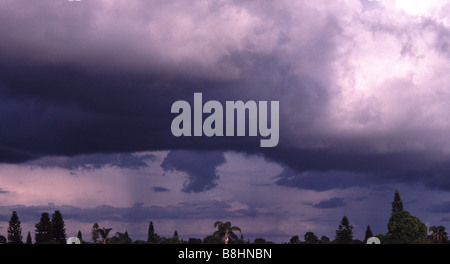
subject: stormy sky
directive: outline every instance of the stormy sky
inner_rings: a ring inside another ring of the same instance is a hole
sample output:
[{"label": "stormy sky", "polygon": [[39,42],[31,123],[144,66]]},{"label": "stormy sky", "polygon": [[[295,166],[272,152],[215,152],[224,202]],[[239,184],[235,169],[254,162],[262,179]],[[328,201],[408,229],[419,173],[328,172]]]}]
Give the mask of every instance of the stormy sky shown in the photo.
[{"label": "stormy sky", "polygon": [[[450,52],[450,1],[389,0],[281,1],[232,0],[164,1],[83,0],[79,2],[60,0],[5,0],[0,2],[0,207],[0,234],[5,235],[11,211],[17,210],[25,231],[34,231],[33,226],[43,211],[61,210],[71,236],[80,229],[87,237],[94,221],[120,232],[128,231],[133,239],[145,239],[148,222],[153,220],[157,234],[171,236],[176,229],[181,237],[204,237],[214,231],[213,222],[227,220],[242,228],[245,238],[263,237],[278,242],[287,242],[291,236],[311,231],[332,238],[344,214],[355,227],[355,237],[361,239],[368,224],[375,233],[385,233],[395,189],[399,189],[407,210],[429,225],[447,225],[450,220]],[[175,101],[184,100],[192,104],[195,92],[202,92],[204,101],[279,101],[280,142],[275,148],[259,148],[259,137],[174,137],[170,130],[172,119],[171,106]]]}]

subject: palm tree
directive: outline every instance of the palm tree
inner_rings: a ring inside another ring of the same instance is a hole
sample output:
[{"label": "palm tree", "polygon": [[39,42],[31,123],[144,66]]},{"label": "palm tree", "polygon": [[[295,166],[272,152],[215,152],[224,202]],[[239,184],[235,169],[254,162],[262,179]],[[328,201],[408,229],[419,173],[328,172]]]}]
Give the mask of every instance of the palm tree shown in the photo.
[{"label": "palm tree", "polygon": [[106,244],[106,239],[112,229],[113,228],[101,228],[103,229],[98,229],[98,231],[100,234],[103,240],[103,244]]},{"label": "palm tree", "polygon": [[229,238],[231,238],[233,240],[238,240],[238,238],[234,231],[239,231],[239,233],[241,233],[241,229],[239,227],[235,226],[231,226],[231,224],[230,222],[226,222],[216,221],[214,225],[214,227],[218,229],[218,230],[214,232],[214,236],[222,238],[223,237],[225,241],[225,243],[227,243]]},{"label": "palm tree", "polygon": [[431,236],[433,241],[437,241],[438,243],[442,243],[442,241],[446,241],[447,239],[447,232],[445,232],[445,227],[443,226],[431,226],[428,230],[432,232]]}]

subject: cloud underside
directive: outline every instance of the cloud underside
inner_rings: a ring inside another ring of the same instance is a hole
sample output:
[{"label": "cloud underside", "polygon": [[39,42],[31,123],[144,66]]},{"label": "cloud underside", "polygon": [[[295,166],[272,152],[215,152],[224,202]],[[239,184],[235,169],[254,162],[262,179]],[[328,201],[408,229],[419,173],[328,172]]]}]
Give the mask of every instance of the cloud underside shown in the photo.
[{"label": "cloud underside", "polygon": [[[336,1],[332,3],[321,1],[229,1],[214,3],[203,1],[193,3],[160,1],[111,4],[107,1],[84,2],[74,9],[63,1],[50,3],[6,0],[0,4],[0,124],[0,161],[8,163],[34,163],[40,166],[51,164],[70,169],[91,165],[94,169],[109,164],[118,167],[141,168],[150,157],[133,158],[129,153],[157,150],[171,150],[161,165],[164,170],[185,172],[187,177],[183,192],[203,192],[215,188],[218,182],[217,167],[225,162],[222,152],[231,151],[260,155],[283,166],[284,171],[277,176],[277,184],[304,189],[323,190],[392,182],[420,182],[431,188],[450,190],[447,174],[450,157],[449,108],[450,30],[444,17],[450,7],[445,1],[427,15],[419,18],[385,3],[369,4],[351,0]],[[170,125],[174,115],[170,113],[171,104],[180,99],[193,104],[193,92],[202,92],[204,100],[280,101],[280,143],[275,149],[260,149],[258,137],[175,137],[171,134]],[[116,158],[119,152],[123,159],[110,163],[111,155]],[[72,157],[69,162],[58,157]],[[156,187],[155,191],[166,192]]]}]

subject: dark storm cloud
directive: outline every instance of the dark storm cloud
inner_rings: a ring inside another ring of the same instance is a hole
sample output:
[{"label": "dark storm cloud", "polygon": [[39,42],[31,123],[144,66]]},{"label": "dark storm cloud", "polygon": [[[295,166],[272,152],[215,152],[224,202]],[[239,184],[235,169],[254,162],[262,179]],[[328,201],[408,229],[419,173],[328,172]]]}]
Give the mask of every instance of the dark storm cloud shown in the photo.
[{"label": "dark storm cloud", "polygon": [[170,189],[164,188],[166,187],[154,186],[153,189],[154,192],[170,192]]},{"label": "dark storm cloud", "polygon": [[336,198],[331,198],[327,200],[320,201],[319,203],[313,205],[314,208],[318,208],[327,209],[336,208],[345,206],[346,204],[342,198],[334,197]]},{"label": "dark storm cloud", "polygon": [[[231,1],[224,3],[196,2],[136,1],[133,5],[123,2],[83,1],[77,5],[64,1],[7,1],[0,3],[0,124],[0,162],[19,163],[48,156],[78,156],[97,159],[94,153],[128,153],[140,151],[173,149],[162,164],[163,169],[187,172],[188,178],[183,190],[187,192],[201,192],[217,186],[216,167],[224,162],[222,151],[235,150],[253,154],[262,154],[268,159],[282,165],[286,170],[278,176],[278,184],[306,189],[323,190],[356,186],[365,187],[378,182],[422,182],[430,188],[450,189],[444,168],[450,159],[448,155],[447,92],[442,87],[448,82],[438,70],[428,76],[421,76],[421,69],[427,69],[436,62],[432,60],[407,70],[420,75],[391,76],[396,69],[388,69],[379,73],[377,69],[394,65],[413,64],[409,61],[399,63],[387,59],[398,58],[421,62],[428,52],[448,52],[448,29],[433,19],[417,21],[376,4],[359,1],[337,1],[332,3],[315,1]],[[192,103],[193,92],[203,92],[205,100],[257,100],[280,100],[280,144],[274,149],[260,149],[257,139],[251,137],[221,138],[175,138],[169,130],[174,115],[169,112],[172,103],[180,99]],[[361,64],[367,59],[373,64],[368,72]],[[74,163],[60,166],[74,166],[88,161],[74,159]],[[381,52],[371,45],[372,41],[385,49]],[[141,166],[140,160],[130,166]],[[311,176],[304,172],[319,172]]]},{"label": "dark storm cloud", "polygon": [[34,166],[47,167],[58,167],[67,169],[71,170],[84,169],[99,169],[105,166],[111,166],[115,167],[124,168],[136,169],[148,166],[146,162],[148,160],[155,160],[155,156],[151,154],[141,155],[135,155],[127,153],[120,153],[118,154],[89,154],[70,157],[45,157],[27,162],[25,164]]},{"label": "dark storm cloud", "polygon": [[187,192],[200,192],[209,190],[217,186],[218,177],[216,167],[224,163],[225,159],[223,152],[214,152],[210,151],[206,152],[179,150],[171,150],[168,154],[160,166],[167,171],[172,171],[174,170],[184,172],[189,176],[185,183],[182,191]]},{"label": "dark storm cloud", "polygon": [[228,217],[233,217],[254,216],[255,212],[251,209],[246,210],[242,209],[231,211],[232,206],[228,202],[213,200],[208,201],[188,203],[181,203],[176,205],[164,206],[145,206],[139,204],[129,207],[117,207],[106,205],[102,205],[92,208],[81,208],[69,205],[55,205],[51,203],[47,205],[33,206],[18,205],[8,206],[0,206],[0,221],[9,221],[12,211],[16,211],[21,221],[33,221],[38,222],[42,213],[47,211],[50,215],[56,210],[60,210],[65,220],[73,220],[92,223],[100,221],[109,221],[135,222],[148,221],[152,219],[199,219],[216,218],[222,215],[226,211]]}]

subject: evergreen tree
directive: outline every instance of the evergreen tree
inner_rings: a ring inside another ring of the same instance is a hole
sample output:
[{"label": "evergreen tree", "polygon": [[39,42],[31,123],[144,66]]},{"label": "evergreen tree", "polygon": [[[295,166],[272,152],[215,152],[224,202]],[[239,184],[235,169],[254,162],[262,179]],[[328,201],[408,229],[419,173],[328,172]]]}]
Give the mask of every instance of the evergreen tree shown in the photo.
[{"label": "evergreen tree", "polygon": [[173,243],[179,243],[178,231],[177,233],[176,229],[173,235],[173,237],[172,240],[173,238]]},{"label": "evergreen tree", "polygon": [[92,228],[91,235],[92,239],[94,243],[97,243],[97,241],[100,235],[98,229],[99,231],[99,227],[98,223],[94,223]]},{"label": "evergreen tree", "polygon": [[52,228],[51,223],[48,212],[44,212],[41,216],[40,222],[36,223],[35,226],[35,242],[36,244],[49,243],[52,238]]},{"label": "evergreen tree", "polygon": [[83,241],[82,236],[81,230],[79,230],[77,234],[77,238],[80,240],[81,243]]},{"label": "evergreen tree", "polygon": [[23,243],[22,238],[23,238],[21,232],[22,232],[21,223],[19,220],[19,218],[16,211],[13,211],[9,224],[7,232],[8,232],[8,236],[7,238],[9,243],[14,244],[21,244]]},{"label": "evergreen tree", "polygon": [[66,244],[66,238],[67,240],[66,233],[65,224],[62,215],[59,210],[56,210],[52,216],[51,224],[52,226],[52,239],[58,243],[61,244]]},{"label": "evergreen tree", "polygon": [[373,232],[371,230],[370,226],[368,225],[366,229],[364,241],[365,244],[369,238],[372,237],[373,237]]},{"label": "evergreen tree", "polygon": [[394,196],[394,201],[392,203],[392,214],[399,212],[402,212],[404,210],[403,205],[403,203],[400,197],[399,191],[397,190],[396,189]]},{"label": "evergreen tree", "polygon": [[353,230],[352,232],[353,227],[354,226],[350,225],[348,218],[345,216],[344,216],[341,221],[341,223],[336,231],[336,235],[335,242],[339,244],[348,244],[352,243],[353,239]]},{"label": "evergreen tree", "polygon": [[150,243],[155,243],[159,242],[157,240],[157,236],[154,230],[153,222],[151,220],[150,222],[148,232],[148,237],[147,242]]},{"label": "evergreen tree", "polygon": [[26,240],[26,244],[32,244],[32,238],[30,232],[28,232]]}]

